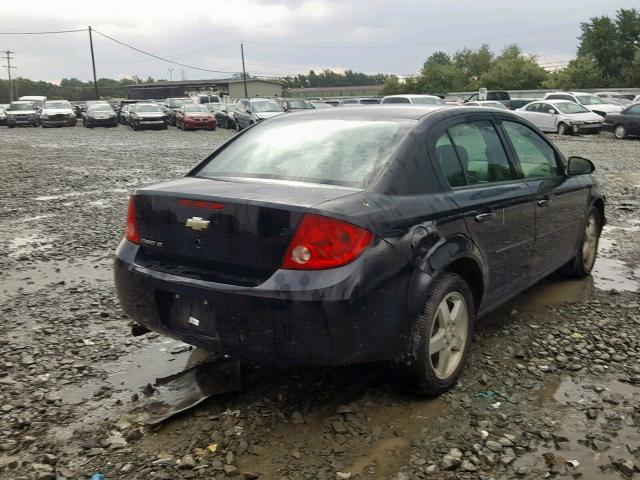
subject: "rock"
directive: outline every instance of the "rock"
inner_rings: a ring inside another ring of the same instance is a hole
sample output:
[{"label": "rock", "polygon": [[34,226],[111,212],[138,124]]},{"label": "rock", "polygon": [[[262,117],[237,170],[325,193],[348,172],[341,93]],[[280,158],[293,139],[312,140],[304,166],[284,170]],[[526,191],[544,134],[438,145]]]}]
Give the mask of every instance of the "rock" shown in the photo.
[{"label": "rock", "polygon": [[352,474],[349,472],[336,472],[336,480],[348,480],[352,478]]},{"label": "rock", "polygon": [[461,469],[465,471],[472,472],[478,471],[478,467],[468,460],[463,460],[461,465]]},{"label": "rock", "polygon": [[180,461],[179,468],[182,469],[192,469],[196,467],[196,462],[194,458],[190,455],[185,455]]},{"label": "rock", "polygon": [[333,430],[337,433],[341,434],[348,433],[348,430],[346,426],[343,422],[339,421],[336,421],[332,423]]},{"label": "rock", "polygon": [[52,465],[56,465],[58,461],[58,457],[52,454],[44,454],[42,460],[44,464]]},{"label": "rock", "polygon": [[223,468],[225,475],[230,476],[236,476],[240,474],[240,472],[237,467],[236,467],[232,465],[224,465]]},{"label": "rock", "polygon": [[442,458],[441,465],[444,470],[453,470],[459,467],[462,463],[460,458],[457,458],[450,455],[446,455]]},{"label": "rock", "polygon": [[120,472],[123,473],[127,474],[133,472],[135,467],[134,466],[132,463],[126,463],[120,470]]},{"label": "rock", "polygon": [[485,447],[492,451],[497,453],[502,452],[503,448],[502,444],[496,441],[491,440],[487,440],[485,443]]},{"label": "rock", "polygon": [[131,431],[127,432],[126,437],[125,437],[127,441],[134,441],[139,439],[143,437],[143,431],[140,427],[136,429],[130,430]]},{"label": "rock", "polygon": [[448,455],[454,458],[462,459],[463,457],[463,455],[462,451],[457,448],[454,448],[449,451]]},{"label": "rock", "polygon": [[593,439],[592,444],[593,449],[599,452],[603,452],[610,448],[610,446],[608,443],[598,439]]}]

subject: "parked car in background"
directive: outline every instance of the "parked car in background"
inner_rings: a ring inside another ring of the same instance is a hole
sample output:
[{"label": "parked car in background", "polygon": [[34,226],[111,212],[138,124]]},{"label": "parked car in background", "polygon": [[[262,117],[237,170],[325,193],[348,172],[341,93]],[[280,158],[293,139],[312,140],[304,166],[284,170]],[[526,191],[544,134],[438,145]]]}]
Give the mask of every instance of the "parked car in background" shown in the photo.
[{"label": "parked car in background", "polygon": [[528,120],[544,132],[551,132],[563,135],[575,133],[598,133],[603,129],[602,117],[579,104],[568,100],[548,100],[546,101],[538,101],[532,102],[516,111],[517,114]]},{"label": "parked car in background", "polygon": [[239,131],[263,120],[277,116],[285,112],[278,102],[268,99],[241,99],[236,103],[236,107],[234,111],[235,127],[237,131]]},{"label": "parked car in background", "polygon": [[632,101],[632,103],[640,103],[640,95],[636,95]]},{"label": "parked car in background", "polygon": [[602,117],[609,113],[617,113],[622,110],[622,106],[608,103],[603,99],[594,94],[577,92],[554,92],[552,93],[548,93],[544,96],[543,100],[568,100],[579,104]]},{"label": "parked car in background", "polygon": [[393,361],[397,379],[419,394],[437,396],[455,385],[471,349],[475,320],[558,269],[572,277],[588,277],[595,262],[600,232],[605,223],[604,200],[593,177],[593,163],[581,157],[566,158],[540,131],[515,113],[480,107],[406,106],[340,108],[278,116],[232,138],[183,178],[137,189],[129,199],[125,235],[117,250],[114,265],[115,283],[120,305],[131,319],[154,331],[242,361],[289,364],[338,365],[371,361]]},{"label": "parked car in background", "polygon": [[328,100],[323,100],[323,103],[327,104],[333,107],[335,107],[341,105],[341,101],[336,99],[326,99]]},{"label": "parked car in background", "polygon": [[74,111],[76,118],[77,119],[82,118],[83,114],[83,111],[86,110],[86,103],[84,102],[70,102]]},{"label": "parked car in background", "polygon": [[4,105],[0,105],[0,126],[3,126],[7,124],[7,116],[5,112],[6,108]]},{"label": "parked car in background", "polygon": [[369,104],[371,105],[380,104],[382,99],[378,98],[350,98],[346,99],[343,99],[341,104],[343,105],[364,104]]},{"label": "parked car in background", "polygon": [[221,103],[222,101],[221,97],[216,94],[198,94],[190,96],[190,97],[195,104]]},{"label": "parked car in background", "polygon": [[13,128],[20,125],[38,127],[40,119],[39,113],[32,101],[15,101],[10,103],[9,108],[5,111],[7,118],[7,124],[8,128]]},{"label": "parked car in background", "polygon": [[[506,91],[494,91],[488,90],[484,95],[484,101],[507,101],[511,99],[510,94]],[[479,93],[475,93],[463,100],[465,104],[470,101],[479,101],[481,97],[480,91]]]},{"label": "parked car in background", "polygon": [[20,98],[19,96],[19,101],[25,101],[32,102],[36,108],[37,110],[41,110],[44,106],[45,102],[47,101],[47,97],[45,96],[21,96]]},{"label": "parked car in background", "polygon": [[613,132],[616,138],[620,139],[624,139],[630,136],[640,136],[640,103],[636,104],[633,104],[627,107],[619,113],[606,114],[603,125],[605,130]]},{"label": "parked car in background", "polygon": [[228,103],[226,104],[219,104],[220,106],[214,113],[215,120],[217,125],[221,128],[231,129],[235,129],[235,119],[233,113],[236,107],[236,103]]},{"label": "parked car in background", "polygon": [[626,101],[631,102],[635,99],[636,95],[634,94],[623,92],[598,92],[594,94],[604,99],[622,100]]},{"label": "parked car in background", "polygon": [[165,99],[164,104],[164,113],[167,118],[167,122],[174,127],[176,124],[176,112],[185,104],[193,104],[195,103],[191,98],[187,97],[177,97],[173,98],[169,98]]},{"label": "parked car in background", "polygon": [[87,109],[83,117],[83,125],[87,128],[93,128],[97,126],[112,127],[118,127],[118,122],[117,115],[110,105],[106,102],[102,103],[87,104]]},{"label": "parked car in background", "polygon": [[301,99],[289,99],[287,100],[281,100],[281,106],[285,112],[303,110],[309,109],[313,109],[315,107],[311,103],[305,100]]},{"label": "parked car in background", "polygon": [[216,129],[216,121],[213,114],[207,109],[205,105],[199,104],[186,104],[181,107],[181,109],[176,112],[176,126],[186,131],[199,129],[214,130]]},{"label": "parked car in background", "polygon": [[508,110],[507,106],[502,103],[503,102],[496,101],[492,101],[486,100],[488,101],[473,101],[467,102],[463,105],[468,106],[479,106],[497,108],[501,109]]},{"label": "parked car in background", "polygon": [[224,104],[224,103],[219,102],[215,102],[213,103],[209,103],[203,104],[207,109],[209,112],[214,113],[220,109]]},{"label": "parked car in background", "polygon": [[138,100],[132,100],[127,99],[123,100],[120,100],[117,104],[116,108],[113,109],[115,110],[118,117],[118,119],[119,123],[123,123],[121,120],[121,116],[124,108],[127,105],[133,104],[138,102]]},{"label": "parked car in background", "polygon": [[505,100],[501,101],[509,110],[516,110],[523,107],[529,103],[536,100],[532,98],[513,98],[509,100]]},{"label": "parked car in background", "polygon": [[394,95],[386,96],[382,99],[381,104],[400,104],[443,105],[444,101],[440,97],[432,95],[414,94],[408,94],[406,95]]},{"label": "parked car in background", "polygon": [[160,129],[167,129],[166,116],[161,107],[156,103],[145,103],[139,102],[129,107],[128,123],[135,131],[149,128]]},{"label": "parked car in background", "polygon": [[43,128],[54,126],[65,126],[72,127],[76,125],[77,121],[74,109],[68,101],[60,100],[53,101],[46,101],[42,110],[40,113],[41,124]]},{"label": "parked car in background", "polygon": [[310,102],[313,107],[317,109],[322,109],[333,108],[333,105],[329,104],[325,102],[319,101],[314,101]]}]

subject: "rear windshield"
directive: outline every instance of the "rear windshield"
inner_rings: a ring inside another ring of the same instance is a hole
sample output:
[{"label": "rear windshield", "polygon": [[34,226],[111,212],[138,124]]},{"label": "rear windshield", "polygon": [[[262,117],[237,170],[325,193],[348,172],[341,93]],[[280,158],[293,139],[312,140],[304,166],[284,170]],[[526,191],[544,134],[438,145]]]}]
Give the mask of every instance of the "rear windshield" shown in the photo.
[{"label": "rear windshield", "polygon": [[18,104],[12,103],[10,106],[10,110],[15,111],[25,110],[24,111],[30,110],[34,110],[34,105],[29,103],[30,104]]},{"label": "rear windshield", "polygon": [[187,112],[195,112],[208,113],[209,111],[205,106],[201,105],[185,105],[184,107],[184,111]]},{"label": "rear windshield", "polygon": [[49,109],[69,109],[70,107],[69,103],[63,102],[45,102],[44,108]]},{"label": "rear windshield", "polygon": [[155,105],[137,105],[135,109],[136,114],[137,113],[154,112],[160,112],[160,110],[159,106]]},{"label": "rear windshield", "polygon": [[359,101],[362,104],[379,104],[381,100],[377,99],[363,99]]},{"label": "rear windshield", "polygon": [[586,105],[590,105],[605,104],[606,102],[602,99],[601,98],[594,95],[576,95],[576,97],[581,104]]},{"label": "rear windshield", "polygon": [[336,185],[359,188],[367,188],[380,168],[384,166],[394,148],[410,127],[412,121],[375,121],[326,119],[322,120],[307,120],[303,122],[266,122],[251,129],[229,144],[212,158],[195,175],[206,178],[239,177],[284,180]]},{"label": "rear windshield", "polygon": [[391,97],[383,99],[382,103],[391,103],[393,104],[398,103],[407,104],[412,102],[407,98],[405,97]]},{"label": "rear windshield", "polygon": [[441,105],[445,103],[442,99],[435,97],[413,97],[410,101],[414,104],[418,104]]},{"label": "rear windshield", "polygon": [[111,107],[107,104],[99,104],[95,105],[90,105],[87,110],[89,112],[111,112],[113,111]]}]

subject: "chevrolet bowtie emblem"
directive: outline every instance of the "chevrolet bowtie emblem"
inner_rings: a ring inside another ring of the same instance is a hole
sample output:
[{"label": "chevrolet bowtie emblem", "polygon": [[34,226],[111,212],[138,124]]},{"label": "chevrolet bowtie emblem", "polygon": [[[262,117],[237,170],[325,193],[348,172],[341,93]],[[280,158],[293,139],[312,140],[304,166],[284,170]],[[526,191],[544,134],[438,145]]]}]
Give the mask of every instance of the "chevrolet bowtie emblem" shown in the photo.
[{"label": "chevrolet bowtie emblem", "polygon": [[210,223],[211,222],[200,217],[194,217],[187,219],[185,226],[194,230],[198,231],[206,229],[209,225]]}]

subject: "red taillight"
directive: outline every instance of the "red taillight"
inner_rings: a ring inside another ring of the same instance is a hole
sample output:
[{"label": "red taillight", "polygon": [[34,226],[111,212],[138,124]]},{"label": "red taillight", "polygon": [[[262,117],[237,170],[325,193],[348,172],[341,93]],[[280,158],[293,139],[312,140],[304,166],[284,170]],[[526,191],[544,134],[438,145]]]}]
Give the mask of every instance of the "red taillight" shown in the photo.
[{"label": "red taillight", "polygon": [[180,206],[204,209],[210,209],[215,210],[220,209],[224,209],[224,205],[220,203],[204,201],[199,201],[188,199],[178,199],[177,202]]},{"label": "red taillight", "polygon": [[305,214],[296,230],[293,238],[286,251],[282,266],[283,269],[311,270],[335,268],[349,263],[357,258],[367,247],[373,239],[372,233],[360,227],[341,221],[326,217],[310,214]]},{"label": "red taillight", "polygon": [[140,243],[140,239],[138,231],[136,219],[135,214],[134,201],[134,197],[135,196],[131,195],[129,201],[127,215],[127,220],[125,232],[125,236],[127,240],[133,243],[138,244]]}]

